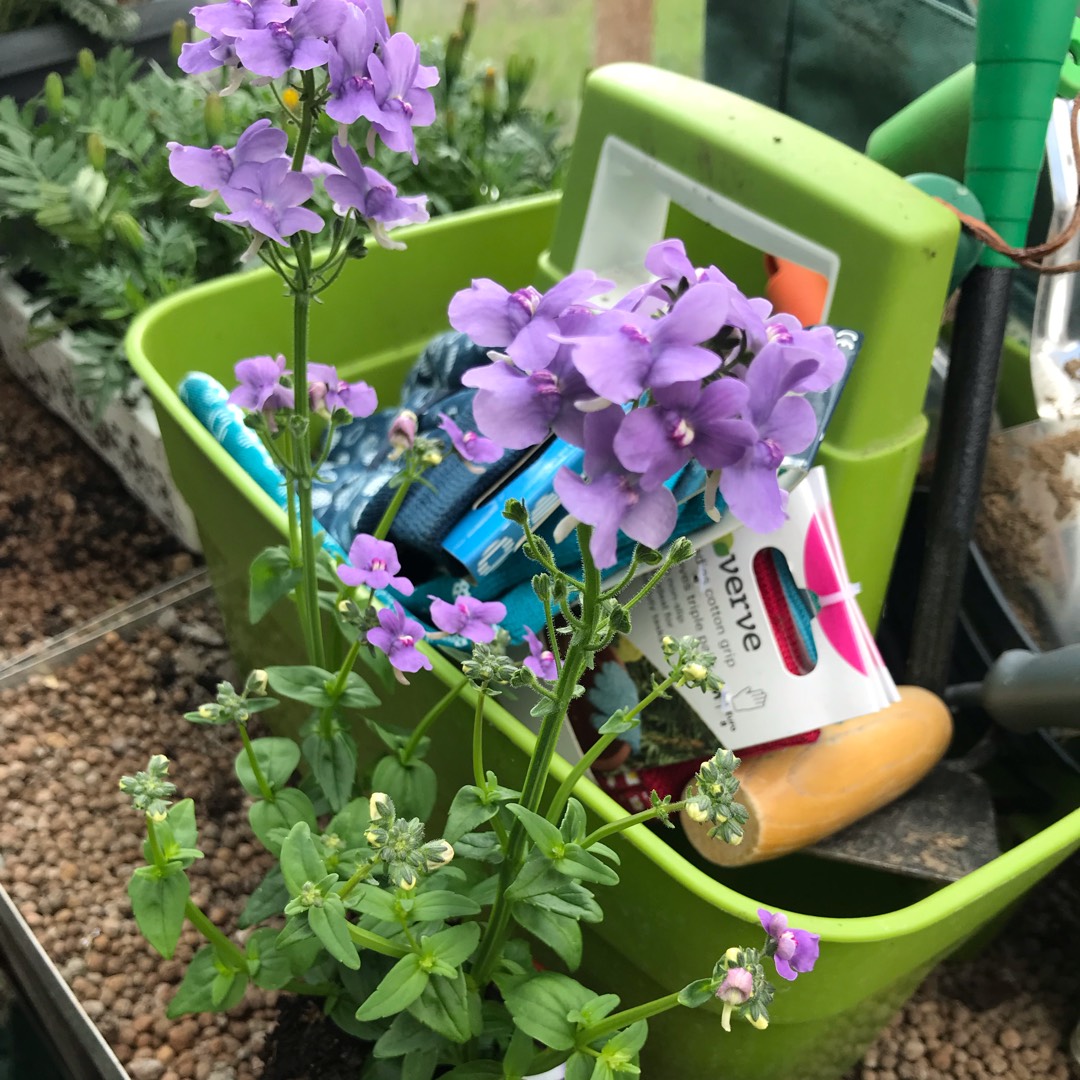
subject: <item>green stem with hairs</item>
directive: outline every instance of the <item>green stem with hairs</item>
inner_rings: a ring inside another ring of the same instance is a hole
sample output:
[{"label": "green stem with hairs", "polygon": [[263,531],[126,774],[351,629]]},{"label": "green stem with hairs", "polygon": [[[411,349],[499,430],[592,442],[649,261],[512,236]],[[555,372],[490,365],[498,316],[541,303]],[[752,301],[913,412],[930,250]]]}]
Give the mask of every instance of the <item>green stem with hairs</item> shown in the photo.
[{"label": "green stem with hairs", "polygon": [[681,800],[660,808],[652,807],[633,815],[622,818],[603,826],[587,836],[582,842],[582,847],[587,848],[598,842],[638,824],[663,816],[679,812],[684,809],[687,800]]},{"label": "green stem with hairs", "polygon": [[[590,660],[600,617],[601,576],[589,548],[593,528],[579,524],[577,534],[583,567],[583,586],[581,592],[581,617],[572,637],[555,691],[555,700],[543,719],[524,781],[520,804],[535,814],[539,807],[560,733],[577,685]],[[511,905],[506,899],[506,891],[518,875],[525,856],[526,833],[519,819],[510,830],[506,857],[501,868],[495,902],[475,957],[473,972],[477,985],[483,990],[491,979],[509,927]]]},{"label": "green stem with hairs", "polygon": [[219,930],[196,904],[189,899],[185,905],[185,914],[187,918],[203,936],[214,949],[221,961],[237,971],[245,973],[248,969],[248,960],[243,951]]},{"label": "green stem with hairs", "polygon": [[276,797],[259,764],[245,723],[237,724],[239,730],[248,761],[254,775],[262,797],[266,801],[271,803],[275,802]]},{"label": "green stem with hairs", "polygon": [[415,727],[399,753],[399,759],[403,765],[407,765],[412,759],[425,733],[458,697],[469,683],[468,678],[463,678],[448,691],[421,719]]},{"label": "green stem with hairs", "polygon": [[375,863],[363,863],[356,871],[345,883],[339,891],[339,896],[343,899],[350,895],[352,891],[370,875]]},{"label": "green stem with hairs", "polygon": [[472,741],[472,760],[474,776],[474,781],[477,787],[483,790],[486,782],[483,761],[483,730],[484,718],[483,714],[484,706],[487,696],[486,692],[489,684],[488,680],[484,680],[479,690],[475,704]]},{"label": "green stem with hairs", "polygon": [[374,537],[379,540],[384,540],[388,534],[395,517],[413,483],[413,477],[406,476],[401,481],[375,529]]},{"label": "green stem with hairs", "polygon": [[146,824],[148,841],[154,866],[162,870],[167,867],[167,861],[161,848],[157,836],[155,823],[150,814],[146,814]]},{"label": "green stem with hairs", "polygon": [[641,1020],[646,1019],[679,1006],[679,993],[676,992],[640,1005],[611,1015],[578,1033],[576,1041],[579,1045],[585,1045],[623,1029]]},{"label": "green stem with hairs", "polygon": [[[552,800],[547,816],[548,820],[553,822],[557,821],[576,783],[602,754],[612,742],[621,737],[617,732],[601,735],[576,764],[560,786]],[[626,715],[627,720],[632,719],[665,693],[676,680],[674,675],[669,675],[661,683],[657,684],[649,694],[635,705]]]}]

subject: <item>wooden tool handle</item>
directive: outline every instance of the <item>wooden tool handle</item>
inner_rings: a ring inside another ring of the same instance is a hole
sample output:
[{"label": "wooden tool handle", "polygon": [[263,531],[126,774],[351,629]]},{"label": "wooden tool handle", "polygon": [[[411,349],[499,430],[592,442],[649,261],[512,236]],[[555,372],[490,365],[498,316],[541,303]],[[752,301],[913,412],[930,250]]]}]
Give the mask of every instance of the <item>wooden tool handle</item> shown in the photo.
[{"label": "wooden tool handle", "polygon": [[686,834],[697,851],[716,865],[737,866],[778,857],[812,844],[884,806],[914,786],[941,759],[951,740],[952,724],[949,710],[936,695],[917,687],[901,687],[901,700],[881,711],[824,727],[816,743],[786,747],[745,761],[735,774],[742,784],[737,798],[751,812],[742,843],[735,847],[708,836],[709,823],[695,823],[685,814],[679,815]]}]

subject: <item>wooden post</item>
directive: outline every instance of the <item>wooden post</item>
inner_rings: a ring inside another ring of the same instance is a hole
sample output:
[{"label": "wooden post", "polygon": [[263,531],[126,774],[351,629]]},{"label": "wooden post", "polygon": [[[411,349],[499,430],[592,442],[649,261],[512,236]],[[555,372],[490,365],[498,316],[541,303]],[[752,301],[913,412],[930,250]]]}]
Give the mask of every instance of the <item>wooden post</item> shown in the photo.
[{"label": "wooden post", "polygon": [[654,0],[594,0],[594,65],[599,66],[612,62],[629,60],[649,62],[652,56]]}]

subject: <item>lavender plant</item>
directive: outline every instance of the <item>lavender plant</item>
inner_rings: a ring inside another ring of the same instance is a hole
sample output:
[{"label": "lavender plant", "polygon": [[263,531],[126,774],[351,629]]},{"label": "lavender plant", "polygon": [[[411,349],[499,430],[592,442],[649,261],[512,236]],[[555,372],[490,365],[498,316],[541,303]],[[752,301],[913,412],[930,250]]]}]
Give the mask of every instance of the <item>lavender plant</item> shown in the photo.
[{"label": "lavender plant", "polygon": [[[562,1066],[570,1080],[601,1080],[636,1072],[650,1016],[718,1001],[723,1029],[736,1017],[766,1028],[773,994],[765,964],[787,981],[812,970],[818,953],[817,935],[789,928],[783,914],[762,911],[763,946],[730,948],[688,985],[653,1001],[628,1003],[533,963],[531,940],[540,940],[573,973],[583,957],[582,925],[603,918],[596,888],[619,883],[611,837],[646,821],[669,827],[676,812],[708,824],[717,842],[739,843],[748,813],[738,801],[737,758],[723,748],[701,766],[688,799],[653,796],[650,808],[592,829],[574,791],[593,762],[675,686],[718,692],[713,658],[696,638],[666,639],[667,671],[633,707],[619,709],[600,727],[600,737],[551,794],[548,782],[559,731],[596,655],[631,626],[635,608],[673,566],[693,556],[690,540],[675,537],[676,502],[666,482],[689,464],[708,473],[704,496],[713,505],[718,491],[747,526],[770,530],[783,520],[785,498],[776,474],[784,455],[810,443],[817,423],[803,392],[831,385],[844,366],[830,330],[807,331],[760,300],[748,300],[716,267],[695,268],[677,240],[655,245],[645,263],[653,279],[604,311],[595,300],[613,284],[580,270],[544,293],[476,280],[449,305],[451,324],[491,351],[491,362],[468,372],[478,433],[443,417],[442,436],[418,435],[416,416],[403,412],[388,432],[400,469],[375,532],[356,537],[344,562],[317,545],[311,491],[335,428],[376,409],[374,390],[308,358],[308,311],[370,235],[385,248],[402,247],[393,230],[427,218],[423,197],[406,197],[362,159],[378,143],[416,159],[414,129],[433,121],[435,72],[422,64],[414,41],[390,30],[378,0],[229,0],[193,10],[208,38],[184,48],[180,64],[191,73],[226,69],[231,87],[248,78],[273,86],[292,131],[258,120],[228,149],[169,145],[173,175],[225,205],[218,218],[246,235],[249,250],[280,274],[295,309],[292,353],[242,359],[233,396],[285,475],[290,544],[263,551],[252,566],[251,617],[258,622],[275,603],[294,598],[307,662],[253,671],[240,691],[225,682],[188,720],[238,730],[237,777],[251,797],[251,830],[278,861],[246,905],[244,945],[226,937],[192,901],[186,871],[199,856],[192,801],[176,801],[163,756],[120,784],[146,819],[146,861],[128,886],[135,918],[153,947],[170,957],[186,919],[206,937],[170,1007],[170,1015],[234,1006],[249,984],[317,996],[342,1028],[373,1044],[371,1077],[519,1078]],[[465,596],[424,606],[425,627],[388,531],[407,496],[449,452],[480,468],[507,449],[533,446],[553,433],[585,449],[583,477],[564,469],[555,482],[580,551],[580,572],[568,573],[532,526],[528,506],[510,501],[504,514],[524,531],[524,552],[539,565],[532,584],[546,615],[519,663],[506,650],[503,604]],[[450,634],[473,643],[460,678],[428,712],[403,729],[370,716],[380,698],[355,668],[359,659],[402,682],[433,665],[423,643]],[[540,729],[520,790],[505,785],[485,763],[485,703],[510,687],[533,694]],[[471,782],[460,787],[435,825],[437,771],[427,760],[431,730],[468,686],[475,692]],[[300,740],[250,737],[249,722],[285,697],[311,710]],[[339,124],[332,163],[309,156],[312,127],[323,112]],[[378,761],[361,761],[350,721],[360,713],[389,751]],[[329,227],[309,208],[319,183],[337,215]],[[637,542],[624,560],[620,536]],[[289,784],[302,762],[306,779]]]}]

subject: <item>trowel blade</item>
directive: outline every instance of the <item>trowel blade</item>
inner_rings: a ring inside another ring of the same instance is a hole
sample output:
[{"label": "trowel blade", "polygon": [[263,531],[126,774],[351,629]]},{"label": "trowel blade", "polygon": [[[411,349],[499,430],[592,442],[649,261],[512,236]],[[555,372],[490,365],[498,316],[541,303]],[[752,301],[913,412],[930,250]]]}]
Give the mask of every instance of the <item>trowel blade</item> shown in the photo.
[{"label": "trowel blade", "polygon": [[919,785],[888,806],[808,850],[821,857],[943,883],[953,882],[1002,854],[996,833],[994,808],[985,781],[959,764],[944,762],[935,767]]}]

